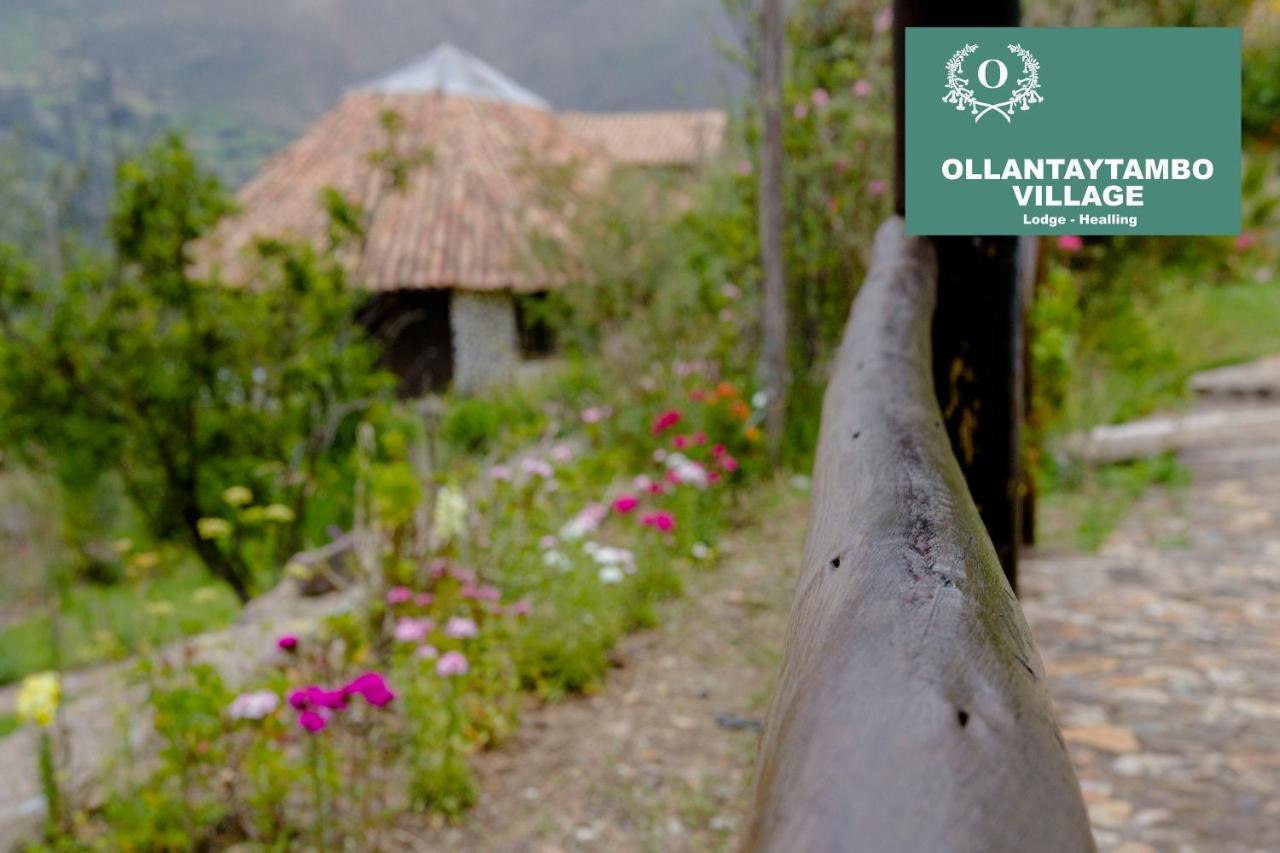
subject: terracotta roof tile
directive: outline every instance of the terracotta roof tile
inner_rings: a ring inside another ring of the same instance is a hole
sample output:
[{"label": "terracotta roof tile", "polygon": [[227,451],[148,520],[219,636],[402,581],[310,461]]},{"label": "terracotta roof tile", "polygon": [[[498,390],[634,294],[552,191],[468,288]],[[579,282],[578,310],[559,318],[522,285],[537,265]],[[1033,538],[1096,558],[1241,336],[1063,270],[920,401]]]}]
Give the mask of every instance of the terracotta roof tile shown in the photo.
[{"label": "terracotta roof tile", "polygon": [[693,165],[718,153],[723,143],[727,122],[726,113],[716,110],[618,113],[565,112],[561,114],[562,123],[572,134],[589,143],[601,147],[613,161],[629,164],[655,166],[678,166]]}]

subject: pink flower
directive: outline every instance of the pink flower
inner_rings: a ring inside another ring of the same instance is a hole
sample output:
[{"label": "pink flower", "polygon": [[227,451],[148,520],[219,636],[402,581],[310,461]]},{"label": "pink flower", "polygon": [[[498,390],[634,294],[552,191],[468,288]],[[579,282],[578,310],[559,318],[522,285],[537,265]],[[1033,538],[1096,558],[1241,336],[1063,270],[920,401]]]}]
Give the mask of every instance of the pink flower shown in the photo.
[{"label": "pink flower", "polygon": [[660,482],[654,481],[649,486],[648,490],[651,495],[657,495],[662,494],[665,490],[663,484]]},{"label": "pink flower", "polygon": [[741,298],[742,294],[741,290],[735,285],[731,283],[726,283],[721,286],[721,294],[724,298],[735,301]]},{"label": "pink flower", "polygon": [[386,595],[386,602],[390,605],[396,605],[406,603],[412,600],[413,592],[409,588],[402,586],[397,586],[390,589]]},{"label": "pink flower", "polygon": [[665,510],[645,515],[641,520],[642,524],[646,526],[652,527],[662,532],[671,532],[675,527],[675,519],[671,512]]},{"label": "pink flower", "polygon": [[883,195],[887,189],[887,181],[877,178],[868,181],[867,188],[870,195],[875,196]]},{"label": "pink flower", "polygon": [[1058,238],[1057,242],[1058,248],[1062,251],[1071,253],[1079,251],[1083,248],[1083,240],[1080,236],[1074,235],[1063,235]]},{"label": "pink flower", "polygon": [[804,119],[809,114],[809,109],[807,104],[803,102],[798,102],[793,109],[793,114],[796,119]]},{"label": "pink flower", "polygon": [[638,491],[643,492],[648,491],[653,484],[652,478],[646,475],[638,475],[632,482],[632,488]]},{"label": "pink flower", "polygon": [[524,460],[521,464],[521,470],[528,475],[548,479],[554,476],[554,470],[552,466],[544,460],[533,458],[529,458]]},{"label": "pink flower", "polygon": [[630,494],[624,494],[615,499],[612,506],[615,513],[622,515],[627,514],[635,510],[638,505],[638,499],[634,496]]},{"label": "pink flower", "polygon": [[298,689],[290,692],[288,699],[289,704],[294,708],[298,710],[303,710],[309,705],[307,689]]},{"label": "pink flower", "polygon": [[461,583],[466,584],[473,584],[477,582],[477,575],[475,571],[471,569],[459,567],[451,568],[450,574]]},{"label": "pink flower", "polygon": [[722,458],[727,452],[727,447],[722,443],[718,443],[712,447],[712,455],[716,458]]},{"label": "pink flower", "polygon": [[272,690],[262,690],[243,693],[236,697],[229,709],[229,714],[232,719],[242,719],[261,720],[273,712],[278,706],[280,702],[279,696]]},{"label": "pink flower", "polygon": [[572,460],[574,453],[573,448],[566,444],[557,444],[550,452],[552,459],[556,462],[562,464],[566,463]]},{"label": "pink flower", "polygon": [[532,613],[532,603],[527,599],[522,599],[515,602],[509,606],[507,611],[509,615],[516,616],[526,616]]},{"label": "pink flower", "polygon": [[892,7],[885,7],[881,12],[877,14],[873,21],[873,28],[876,33],[883,33],[889,30],[893,23],[893,16]]},{"label": "pink flower", "polygon": [[1235,243],[1237,251],[1245,251],[1251,248],[1257,241],[1257,234],[1253,231],[1246,230],[1240,233],[1237,237]]},{"label": "pink flower", "polygon": [[508,465],[494,465],[488,469],[488,477],[493,480],[506,482],[511,480],[513,476],[512,471]]},{"label": "pink flower", "polygon": [[673,446],[677,449],[685,449],[689,447],[690,441],[688,437],[683,435],[678,435],[673,438]]},{"label": "pink flower", "polygon": [[434,602],[435,598],[434,594],[427,592],[414,595],[414,604],[419,607],[426,608],[431,606]]},{"label": "pink flower", "polygon": [[689,391],[689,399],[694,402],[700,402],[705,399],[706,393],[701,389],[694,388]]},{"label": "pink flower", "polygon": [[546,550],[554,549],[559,543],[558,537],[548,534],[541,537],[539,541],[539,545],[541,549]]},{"label": "pink flower", "polygon": [[398,621],[393,630],[394,639],[399,642],[410,643],[418,643],[423,641],[434,628],[434,622],[428,619],[403,618]]},{"label": "pink flower", "polygon": [[415,651],[415,656],[422,659],[436,659],[439,655],[439,651],[435,646],[428,644],[424,644]]},{"label": "pink flower", "polygon": [[442,559],[438,559],[433,561],[429,569],[429,574],[432,579],[438,580],[442,578],[447,574],[449,569],[447,561]]},{"label": "pink flower", "polygon": [[753,166],[750,160],[743,159],[739,161],[736,167],[736,170],[739,175],[746,176],[752,174]]},{"label": "pink flower", "polygon": [[457,639],[468,639],[478,636],[478,627],[472,619],[465,617],[452,617],[447,621],[444,631],[447,636]]},{"label": "pink flower", "polygon": [[326,717],[315,711],[308,710],[302,712],[298,718],[298,724],[305,730],[312,733],[317,733],[321,731],[326,727],[327,723]]},{"label": "pink flower", "polygon": [[296,650],[298,643],[298,639],[295,635],[287,634],[278,638],[276,645],[279,649],[290,652]]},{"label": "pink flower", "polygon": [[852,84],[851,91],[854,96],[860,98],[866,98],[871,92],[873,87],[869,80],[861,79]]},{"label": "pink flower", "polygon": [[722,477],[720,473],[715,471],[710,471],[707,475],[708,484],[715,485],[721,481]]},{"label": "pink flower", "polygon": [[468,661],[464,655],[456,651],[448,651],[436,663],[436,671],[438,675],[445,677],[464,675],[469,671]]},{"label": "pink flower", "polygon": [[584,423],[591,424],[598,423],[609,417],[612,413],[611,408],[604,406],[588,407],[581,412],[581,418]]},{"label": "pink flower", "polygon": [[739,465],[737,461],[733,456],[726,455],[720,459],[721,466],[725,472],[732,473],[738,469]]},{"label": "pink flower", "polygon": [[695,445],[702,446],[708,443],[708,437],[706,433],[700,431],[693,435],[693,442]]},{"label": "pink flower", "polygon": [[823,87],[818,87],[813,90],[811,94],[811,100],[814,106],[818,108],[823,108],[828,104],[829,98],[829,93]]},{"label": "pink flower", "polygon": [[495,586],[485,584],[479,586],[474,593],[474,597],[478,600],[492,602],[498,602],[501,598],[501,591]]},{"label": "pink flower", "polygon": [[672,409],[664,412],[658,415],[653,422],[651,430],[654,435],[658,435],[674,426],[681,421],[682,416],[679,411]]}]

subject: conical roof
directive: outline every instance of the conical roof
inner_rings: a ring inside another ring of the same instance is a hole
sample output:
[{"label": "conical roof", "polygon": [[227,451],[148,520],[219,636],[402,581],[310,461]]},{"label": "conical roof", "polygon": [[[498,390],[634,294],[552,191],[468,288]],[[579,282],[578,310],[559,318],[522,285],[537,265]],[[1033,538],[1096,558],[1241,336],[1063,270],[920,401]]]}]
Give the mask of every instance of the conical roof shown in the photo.
[{"label": "conical roof", "polygon": [[550,109],[550,105],[546,100],[512,80],[485,62],[452,44],[445,41],[428,54],[400,69],[385,76],[356,86],[354,90],[394,94],[417,93],[441,93],[483,100],[521,104],[542,109]]},{"label": "conical roof", "polygon": [[[565,130],[555,113],[526,105],[436,93],[363,91],[351,92],[301,138],[269,160],[260,173],[237,194],[241,213],[219,224],[203,259],[233,283],[253,275],[247,252],[256,237],[296,237],[324,244],[327,219],[320,201],[322,189],[331,186],[370,215],[363,255],[351,264],[357,280],[373,291],[430,288],[535,291],[558,285],[560,274],[543,269],[532,259],[530,239],[534,234],[561,235],[565,227],[557,212],[548,207],[542,169],[576,163],[575,186],[597,185],[608,165],[597,149]],[[403,130],[395,145],[402,154],[430,149],[431,162],[413,171],[403,192],[392,190],[371,157],[388,144],[379,116],[390,109],[402,119]]]}]

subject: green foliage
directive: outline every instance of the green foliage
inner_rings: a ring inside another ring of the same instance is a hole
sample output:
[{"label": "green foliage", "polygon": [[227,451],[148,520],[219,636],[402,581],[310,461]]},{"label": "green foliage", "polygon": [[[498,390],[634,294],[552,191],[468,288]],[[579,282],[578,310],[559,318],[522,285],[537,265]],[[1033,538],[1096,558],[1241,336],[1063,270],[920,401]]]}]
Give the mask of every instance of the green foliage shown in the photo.
[{"label": "green foliage", "polygon": [[1152,458],[1100,466],[1092,470],[1081,468],[1056,472],[1059,478],[1055,490],[1048,495],[1043,512],[1050,518],[1058,515],[1070,520],[1070,527],[1064,531],[1048,529],[1045,544],[1050,546],[1068,544],[1078,550],[1089,552],[1096,551],[1123,520],[1137,500],[1152,486],[1180,489],[1190,483],[1190,472],[1179,464],[1173,454],[1163,454]]},{"label": "green foliage", "polygon": [[[352,321],[357,298],[333,252],[319,253],[307,245],[273,241],[259,245],[259,276],[252,292],[193,276],[197,242],[230,207],[215,180],[200,172],[180,140],[169,136],[141,159],[123,164],[111,232],[116,261],[86,260],[71,268],[56,287],[40,287],[12,250],[0,250],[0,414],[3,444],[29,465],[53,470],[69,494],[88,488],[108,475],[117,477],[153,536],[187,542],[209,569],[245,600],[258,586],[263,568],[297,550],[309,500],[332,466],[341,464],[354,422],[373,402],[386,396],[391,384],[375,370],[375,352]],[[294,517],[273,527],[271,553],[265,555],[255,537],[202,535],[202,519],[234,520],[220,495],[232,485],[249,487],[265,504],[285,505]]]}]

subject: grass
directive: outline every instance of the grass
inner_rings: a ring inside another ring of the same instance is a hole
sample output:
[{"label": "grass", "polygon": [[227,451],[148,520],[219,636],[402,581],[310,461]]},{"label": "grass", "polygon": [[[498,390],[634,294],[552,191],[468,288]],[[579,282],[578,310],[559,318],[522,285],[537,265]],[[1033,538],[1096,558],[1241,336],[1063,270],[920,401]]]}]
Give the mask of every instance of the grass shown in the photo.
[{"label": "grass", "polygon": [[7,713],[0,713],[0,738],[6,737],[16,731],[21,725],[21,723],[15,714]]},{"label": "grass", "polygon": [[[62,666],[71,668],[119,658],[190,635],[225,627],[233,621],[240,608],[233,594],[194,563],[185,562],[168,573],[137,586],[126,584],[107,586],[80,584],[64,593],[60,621]],[[14,682],[29,674],[51,668],[55,664],[48,613],[28,616],[0,629],[0,684]]]},{"label": "grass", "polygon": [[[1092,330],[1094,345],[1087,344],[1069,393],[1072,402],[1060,428],[1063,433],[1079,431],[1097,424],[1129,420],[1156,410],[1184,406],[1189,399],[1188,379],[1198,371],[1280,353],[1280,282],[1276,281],[1170,289],[1138,310],[1124,313],[1117,322]],[[1180,487],[1190,483],[1190,474],[1169,454],[1146,459],[1087,468],[1077,461],[1059,459],[1056,468],[1042,477],[1037,537],[1042,545],[1096,551],[1150,485]],[[1128,333],[1136,341],[1147,340],[1142,352],[1126,351]],[[1105,356],[1096,342],[1110,335]]]}]

